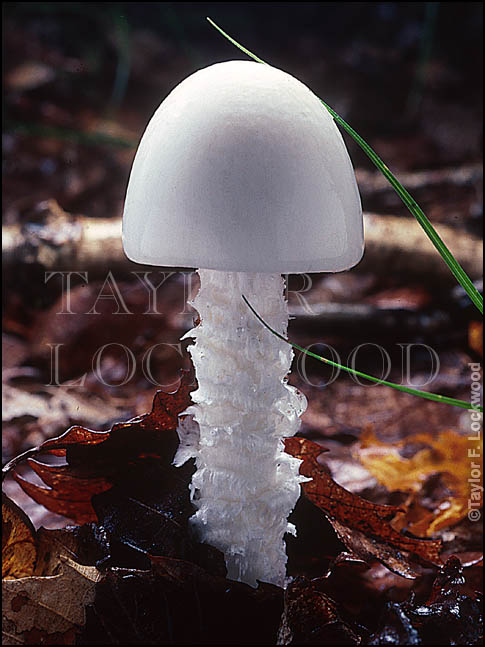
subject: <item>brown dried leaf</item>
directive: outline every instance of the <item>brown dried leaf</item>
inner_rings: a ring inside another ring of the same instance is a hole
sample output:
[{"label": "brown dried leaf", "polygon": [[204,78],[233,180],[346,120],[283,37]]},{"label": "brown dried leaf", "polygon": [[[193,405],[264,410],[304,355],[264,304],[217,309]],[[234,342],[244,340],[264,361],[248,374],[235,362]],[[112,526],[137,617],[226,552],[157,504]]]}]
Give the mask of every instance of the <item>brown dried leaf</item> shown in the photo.
[{"label": "brown dried leaf", "polygon": [[137,460],[149,457],[160,458],[170,464],[178,441],[176,431],[178,416],[188,405],[190,391],[194,388],[188,374],[184,373],[178,390],[174,393],[157,392],[154,398],[152,411],[127,422],[115,423],[109,431],[94,431],[78,426],[72,427],[59,437],[48,440],[28,454],[32,457],[41,453],[66,458],[67,465],[52,465],[29,458],[28,463],[34,472],[40,477],[47,487],[43,487],[32,483],[20,476],[13,461],[13,477],[30,497],[51,511],[72,519],[79,524],[97,520],[90,498],[111,488],[114,483],[123,476],[128,466]]},{"label": "brown dried leaf", "polygon": [[87,525],[80,527],[70,527],[61,529],[51,530],[41,527],[37,532],[37,558],[36,565],[33,575],[42,577],[59,575],[62,571],[64,562],[67,558],[86,566],[96,565],[97,558],[105,556],[107,550],[107,546],[102,546],[96,534],[95,525]]},{"label": "brown dried leaf", "polygon": [[322,452],[321,446],[309,440],[301,438],[291,438],[285,440],[285,447],[287,452],[303,461],[300,467],[300,473],[312,479],[302,485],[305,495],[326,514],[340,538],[351,552],[366,561],[372,558],[379,560],[391,570],[407,578],[416,577],[416,573],[409,563],[414,558],[428,563],[441,564],[440,555],[441,541],[422,539],[400,533],[393,528],[390,523],[402,509],[396,506],[374,504],[346,490],[333,481],[316,459]]},{"label": "brown dried leaf", "polygon": [[37,543],[35,530],[27,516],[15,503],[2,493],[2,579],[15,579],[27,577],[34,572],[37,554]]},{"label": "brown dried leaf", "polygon": [[85,624],[85,607],[93,602],[96,584],[103,577],[95,567],[84,566],[64,557],[60,575],[47,577],[37,576],[13,580],[3,580],[2,585],[3,615],[3,645],[32,644],[55,644],[70,645],[75,644],[75,636]]},{"label": "brown dried leaf", "polygon": [[365,301],[384,309],[395,309],[418,310],[428,305],[432,299],[430,292],[421,285],[414,285],[403,287],[383,290],[365,299]]},{"label": "brown dried leaf", "polygon": [[407,579],[415,579],[420,574],[410,563],[410,556],[408,552],[398,550],[393,546],[387,545],[378,538],[360,531],[355,528],[350,528],[336,519],[329,519],[338,537],[351,553],[354,558],[358,557],[368,563],[377,558],[383,564],[391,571]]},{"label": "brown dried leaf", "polygon": [[43,386],[36,385],[34,393],[24,389],[15,387],[6,382],[2,383],[2,421],[11,421],[25,416],[35,418],[47,436],[49,430],[56,431],[68,425],[72,421],[82,419],[85,424],[98,424],[104,420],[114,420],[120,413],[119,407],[114,406],[105,400],[83,397],[73,389]]},{"label": "brown dried leaf", "polygon": [[[85,535],[84,544],[89,542],[89,533],[80,529],[53,531],[41,529],[36,534],[27,516],[3,494],[2,498],[3,536],[2,556],[3,560],[2,603],[3,644],[9,645],[28,644],[75,644],[76,635],[85,623],[85,606],[94,600],[95,584],[103,578],[96,568],[80,564],[70,558],[82,554],[82,540]],[[95,542],[91,540],[89,546],[90,553]]]}]

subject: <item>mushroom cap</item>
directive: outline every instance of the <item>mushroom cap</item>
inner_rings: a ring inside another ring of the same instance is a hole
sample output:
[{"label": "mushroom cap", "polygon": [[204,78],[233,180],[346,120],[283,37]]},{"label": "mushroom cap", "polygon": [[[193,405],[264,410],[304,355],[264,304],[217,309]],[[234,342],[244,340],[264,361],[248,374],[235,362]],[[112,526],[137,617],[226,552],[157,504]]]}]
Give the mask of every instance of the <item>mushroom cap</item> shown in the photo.
[{"label": "mushroom cap", "polygon": [[131,170],[123,216],[123,246],[128,257],[135,262],[172,267],[191,267],[229,271],[285,273],[339,271],[350,268],[362,258],[364,244],[362,210],[353,168],[343,140],[331,116],[316,96],[301,82],[281,70],[260,63],[237,60],[215,64],[194,73],[179,84],[161,104],[151,119],[141,140]]}]

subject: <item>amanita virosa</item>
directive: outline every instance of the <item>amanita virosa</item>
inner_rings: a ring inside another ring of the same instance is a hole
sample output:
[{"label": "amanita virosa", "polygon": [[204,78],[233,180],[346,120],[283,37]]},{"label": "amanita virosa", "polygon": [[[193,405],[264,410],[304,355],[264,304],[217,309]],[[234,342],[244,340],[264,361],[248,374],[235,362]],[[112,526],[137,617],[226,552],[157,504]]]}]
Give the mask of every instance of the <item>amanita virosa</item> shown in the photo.
[{"label": "amanita virosa", "polygon": [[286,568],[285,533],[295,531],[287,519],[300,494],[299,461],[284,452],[283,438],[296,434],[307,400],[286,382],[293,356],[292,348],[263,328],[242,299],[243,293],[262,317],[283,336],[287,334],[288,314],[283,273],[340,272],[356,264],[363,255],[363,226],[360,200],[352,165],[342,138],[327,110],[306,86],[282,70],[254,62],[228,61],[199,70],[179,84],[163,101],[146,128],[135,157],[128,186],[123,219],[123,246],[128,257],[137,263],[198,269],[201,289],[193,302],[201,322],[186,335],[196,339],[189,348],[199,387],[191,394],[194,404],[186,412],[197,422],[198,432],[186,424],[180,426],[181,445],[176,460],[179,464],[193,456],[197,467],[190,489],[196,511],[191,520],[200,539],[224,551],[229,578],[256,586],[258,580],[284,585]]}]

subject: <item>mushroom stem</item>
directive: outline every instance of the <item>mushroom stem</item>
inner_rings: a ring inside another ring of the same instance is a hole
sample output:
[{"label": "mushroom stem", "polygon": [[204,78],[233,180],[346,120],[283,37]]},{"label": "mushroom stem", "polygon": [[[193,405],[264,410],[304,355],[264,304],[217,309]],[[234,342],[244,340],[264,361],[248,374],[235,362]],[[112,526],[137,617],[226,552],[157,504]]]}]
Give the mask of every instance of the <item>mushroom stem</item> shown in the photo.
[{"label": "mushroom stem", "polygon": [[300,426],[299,417],[306,408],[306,398],[286,382],[293,356],[293,349],[260,326],[242,299],[242,293],[277,331],[286,336],[288,321],[288,307],[284,292],[285,283],[280,274],[272,274],[199,270],[200,290],[192,304],[199,312],[200,324],[185,336],[195,338],[195,344],[189,347],[198,382],[198,389],[192,393],[193,405],[186,411],[198,424],[199,434],[194,434],[186,420],[179,428],[181,443],[175,464],[180,464],[189,457],[195,457],[196,468],[191,487],[192,499],[197,510],[191,520],[200,540],[216,547],[224,553],[229,577],[257,587],[258,580],[284,586],[287,558],[283,539],[286,532],[296,532],[287,519],[300,495],[300,483],[306,479],[298,474],[300,461],[285,453],[283,439],[294,435]]}]

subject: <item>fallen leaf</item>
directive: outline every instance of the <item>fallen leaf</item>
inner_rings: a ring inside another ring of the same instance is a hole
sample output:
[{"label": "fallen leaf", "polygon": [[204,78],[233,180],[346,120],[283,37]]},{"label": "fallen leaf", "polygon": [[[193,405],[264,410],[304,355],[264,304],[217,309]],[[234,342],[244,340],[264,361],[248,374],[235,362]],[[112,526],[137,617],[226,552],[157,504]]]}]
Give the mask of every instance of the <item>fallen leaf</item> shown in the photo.
[{"label": "fallen leaf", "polygon": [[374,633],[366,644],[371,645],[422,645],[421,639],[417,630],[414,626],[405,609],[398,603],[391,602],[387,604],[380,618],[380,626],[377,632]]},{"label": "fallen leaf", "polygon": [[421,604],[412,599],[401,603],[389,603],[381,616],[379,629],[373,635],[367,644],[373,645],[392,644],[401,645],[405,644],[426,645],[470,645],[481,644],[483,630],[481,605],[477,595],[471,594],[465,590],[466,581],[460,561],[455,557],[451,557],[441,568],[434,582],[431,594],[428,600]]},{"label": "fallen leaf", "polygon": [[109,554],[110,548],[108,539],[103,529],[98,527],[94,524],[86,524],[79,527],[69,527],[61,529],[52,530],[44,528],[40,528],[37,533],[37,558],[36,565],[33,575],[38,576],[51,576],[58,575],[62,570],[64,560],[68,558],[80,565],[87,566],[97,566],[99,562],[104,561]]},{"label": "fallen leaf", "polygon": [[27,516],[15,503],[2,492],[2,579],[15,579],[27,577],[34,572],[37,554],[37,542],[35,530]]},{"label": "fallen leaf", "polygon": [[470,321],[468,329],[468,346],[482,357],[483,357],[483,323],[476,321]]},{"label": "fallen leaf", "polygon": [[332,645],[360,644],[360,638],[340,617],[336,602],[331,598],[317,589],[311,582],[305,578],[300,577],[291,582],[285,592],[285,604],[278,635],[277,645],[323,645],[327,644]]},{"label": "fallen leaf", "polygon": [[[8,421],[25,416],[30,416],[38,419],[41,424],[47,424],[51,422],[51,410],[48,399],[35,394],[27,392],[4,383],[2,386],[2,421]],[[64,417],[64,412],[54,412],[54,421],[56,418],[56,414],[62,413],[61,424]]]},{"label": "fallen leaf", "polygon": [[189,528],[188,521],[194,511],[190,498],[189,484],[194,470],[193,460],[180,467],[172,465],[179,441],[175,430],[179,413],[186,408],[192,386],[186,374],[178,390],[175,394],[157,393],[154,399],[152,412],[125,423],[118,423],[108,432],[98,432],[79,427],[73,427],[60,437],[45,442],[34,454],[40,451],[67,459],[64,465],[49,464],[30,457],[26,462],[47,487],[40,486],[29,481],[14,470],[13,476],[27,494],[50,510],[81,522],[97,521],[99,530],[105,533],[109,550],[100,559],[105,567],[114,565],[128,568],[149,569],[149,556],[163,555],[173,558],[189,560],[206,568],[213,573],[225,576],[226,570],[222,554],[211,546],[197,543]]},{"label": "fallen leaf", "polygon": [[430,292],[421,285],[408,286],[384,290],[365,299],[365,301],[384,309],[396,309],[419,310],[430,304],[432,298]]},{"label": "fallen leaf", "polygon": [[[434,436],[426,433],[413,434],[390,444],[380,441],[371,429],[367,429],[362,434],[360,443],[354,454],[376,479],[390,491],[399,491],[408,492],[412,495],[407,503],[406,510],[396,521],[400,527],[405,527],[411,532],[429,536],[442,529],[452,526],[467,516],[471,488],[469,481],[471,462],[469,450],[473,449],[478,457],[482,452],[482,441],[478,439],[472,443],[467,437],[450,430]],[[476,484],[477,507],[481,505],[482,493],[482,481]],[[423,502],[427,488],[432,492],[426,496],[431,501],[425,506]],[[430,484],[430,479],[437,474],[440,478]]]},{"label": "fallen leaf", "polygon": [[72,421],[81,419],[88,424],[116,419],[120,414],[120,407],[115,406],[100,398],[87,398],[66,387],[61,388],[44,386],[36,388],[36,393],[32,393],[24,389],[15,387],[3,381],[2,388],[2,421],[9,421],[26,416],[34,418],[47,436],[50,430],[58,431],[60,427],[65,427]]},{"label": "fallen leaf", "polygon": [[68,645],[75,644],[76,635],[85,622],[85,606],[94,599],[94,586],[103,576],[94,566],[79,563],[74,559],[83,556],[84,547],[89,543],[89,552],[95,554],[92,528],[67,529],[52,531],[41,529],[36,533],[25,514],[3,494],[2,500],[3,534],[2,556],[3,560],[2,609],[3,644],[11,645],[26,644],[55,644]]},{"label": "fallen leaf", "polygon": [[275,644],[280,619],[283,608],[283,589],[263,582],[255,589],[243,583],[228,580],[221,576],[211,575],[198,566],[185,561],[163,557],[152,558],[150,570],[108,568],[105,578],[96,585],[96,597],[87,612],[87,623],[78,640],[79,644],[186,644],[200,644],[213,645],[236,644],[246,645]]},{"label": "fallen leaf", "polygon": [[67,558],[63,558],[62,572],[58,575],[49,577],[35,576],[12,580],[3,580],[2,585],[3,619],[3,645],[28,644],[57,644],[68,645],[75,644],[76,635],[85,623],[85,607],[94,600],[95,584],[103,577],[95,567],[82,566]]},{"label": "fallen leaf", "polygon": [[300,473],[313,479],[301,485],[307,498],[320,508],[331,522],[339,537],[351,552],[364,560],[377,559],[387,566],[390,570],[408,578],[413,578],[418,575],[409,562],[418,560],[430,564],[440,564],[441,541],[424,539],[400,533],[392,527],[391,522],[397,514],[402,511],[400,507],[374,504],[346,490],[333,481],[316,459],[322,452],[322,446],[309,440],[301,438],[285,439],[285,448],[287,452],[303,461],[300,467]]},{"label": "fallen leaf", "polygon": [[[367,532],[363,532],[339,522],[336,518],[330,520],[337,535],[354,557],[363,560],[368,563],[377,559],[393,572],[408,579],[416,579],[420,574],[413,563],[412,550],[408,548],[398,549],[400,536],[404,547],[411,538],[397,533],[398,537],[393,540],[393,545],[386,544],[380,537],[376,537]],[[429,551],[434,552],[435,546],[430,546]],[[438,561],[433,554],[432,560]],[[383,535],[387,535],[387,530],[384,530]],[[420,541],[415,537],[413,541]]]},{"label": "fallen leaf", "polygon": [[110,558],[104,561],[104,566],[121,566],[127,568],[150,569],[150,557],[162,556],[194,562],[213,574],[225,576],[227,571],[222,553],[208,544],[199,544],[189,528],[189,519],[195,511],[190,499],[189,486],[194,467],[192,462],[179,468],[151,459],[146,459],[128,467],[125,471],[122,482],[107,491],[93,497],[92,501],[98,520],[99,527],[105,531],[109,540]]},{"label": "fallen leaf", "polygon": [[[149,457],[163,460],[164,465],[170,466],[178,444],[176,429],[179,415],[188,405],[190,392],[193,388],[188,373],[184,373],[178,391],[170,394],[159,391],[155,395],[151,412],[128,421],[114,424],[109,431],[95,431],[79,426],[72,427],[59,437],[48,440],[29,452],[28,464],[47,487],[36,485],[19,475],[15,458],[5,469],[6,474],[13,466],[12,475],[26,493],[33,499],[51,511],[69,518],[79,523],[95,521],[96,517],[91,501],[93,496],[109,489],[123,478],[129,465]],[[43,454],[66,458],[66,465],[51,465],[31,457]]]},{"label": "fallen leaf", "polygon": [[[175,319],[182,304],[183,288],[174,281],[166,280],[158,292],[163,311],[147,316],[147,285],[140,280],[133,281],[119,280],[116,274],[105,274],[101,280],[93,280],[93,271],[89,268],[89,284],[82,279],[83,271],[73,277],[73,284],[68,293],[65,289],[50,307],[37,314],[36,326],[30,329],[32,362],[41,367],[48,380],[51,371],[53,346],[60,345],[56,354],[56,376],[60,383],[78,381],[81,376],[86,375],[86,385],[92,393],[109,396],[114,389],[107,385],[122,383],[131,365],[124,352],[117,344],[130,347],[138,360],[134,365],[135,373],[123,389],[136,395],[138,389],[133,387],[137,383],[148,385],[140,363],[144,353],[157,346],[150,356],[151,375],[162,385],[176,385],[176,374],[184,361],[176,350],[165,343],[169,339],[176,341],[180,334],[180,320]],[[50,207],[42,221],[42,239],[37,228],[32,231],[36,241],[35,252],[45,248],[47,253],[52,253],[53,243],[51,239],[67,228],[56,220],[44,232],[44,221],[53,215]],[[87,218],[77,225],[86,236],[92,236],[99,246],[100,258],[97,264],[107,272],[107,262],[103,256],[103,246],[91,231],[91,226],[95,218]],[[62,251],[62,259],[81,255],[74,236],[69,246],[62,241],[54,247],[55,253]],[[55,295],[59,293],[60,277],[53,275],[45,286]],[[110,240],[118,246],[121,257],[121,224]],[[156,285],[171,273],[159,274],[148,277]],[[91,259],[92,245],[89,238],[85,244],[87,257]],[[112,228],[111,220],[107,219],[105,224],[109,232]],[[92,365],[97,356],[99,361],[95,372]],[[77,316],[58,315],[70,311]],[[59,261],[53,265],[52,260],[48,268],[64,263]],[[71,214],[66,214],[69,223],[73,220]],[[106,344],[101,356],[96,353]],[[44,259],[36,258],[36,266]]]}]

